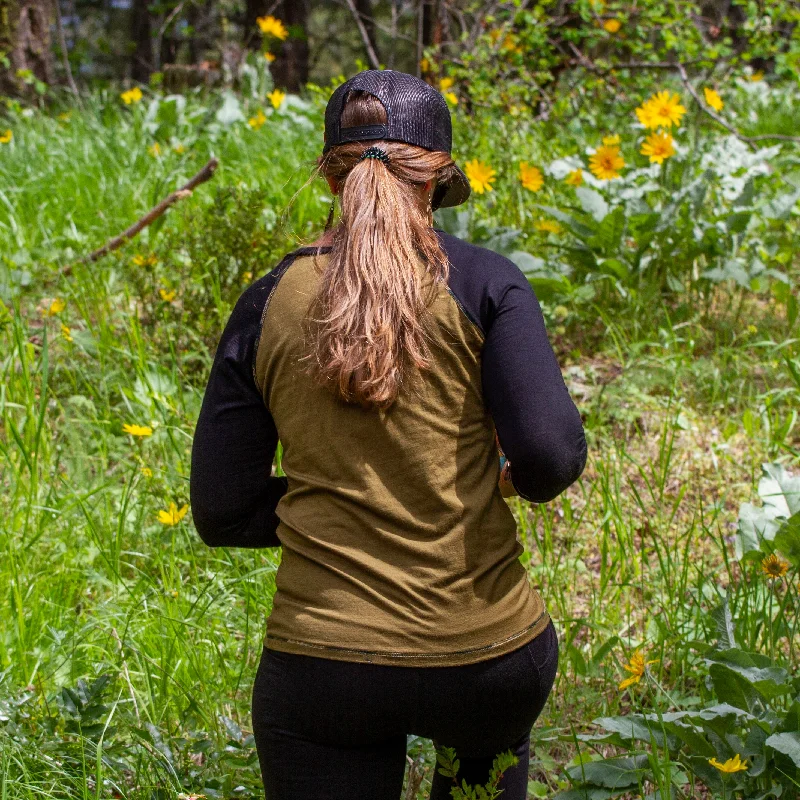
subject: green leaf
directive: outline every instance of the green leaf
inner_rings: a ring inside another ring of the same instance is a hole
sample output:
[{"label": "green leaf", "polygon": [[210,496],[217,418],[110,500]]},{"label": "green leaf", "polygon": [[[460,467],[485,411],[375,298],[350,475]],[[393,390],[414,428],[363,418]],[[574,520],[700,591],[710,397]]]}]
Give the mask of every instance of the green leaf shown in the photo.
[{"label": "green leaf", "polygon": [[777,549],[788,558],[794,567],[800,567],[800,511],[791,517],[783,524],[775,535],[774,540],[774,544]]},{"label": "green leaf", "polygon": [[639,755],[631,757],[619,757],[596,761],[569,768],[566,772],[572,780],[578,780],[588,782],[609,789],[617,789],[637,785],[643,780],[648,762],[647,755]]},{"label": "green leaf", "polygon": [[800,476],[794,476],[785,469],[782,464],[771,463],[762,465],[763,476],[759,482],[758,491],[766,506],[774,508],[779,516],[787,518],[800,511]]},{"label": "green leaf", "polygon": [[723,649],[737,648],[734,623],[727,596],[716,609],[711,613],[711,617],[714,621],[719,638],[719,646]]},{"label": "green leaf", "polygon": [[243,121],[245,118],[241,110],[241,106],[239,101],[235,94],[228,90],[223,95],[224,99],[222,105],[216,114],[216,119],[221,125],[229,126],[237,122]]},{"label": "green leaf", "polygon": [[625,789],[613,791],[597,787],[587,786],[583,786],[577,788],[561,791],[552,796],[552,800],[608,800],[617,797],[625,792]]},{"label": "green leaf", "polygon": [[581,203],[583,210],[591,215],[597,222],[601,222],[609,212],[609,205],[600,193],[588,187],[578,187],[576,190],[576,195]]},{"label": "green leaf", "polygon": [[[654,740],[659,747],[663,747],[665,738],[658,720],[651,720],[641,715],[634,714],[627,716],[603,717],[593,720],[593,724],[598,725],[608,731],[617,733],[627,739],[648,742]],[[675,749],[677,743],[673,736],[669,744],[670,749]]]},{"label": "green leaf", "polygon": [[800,767],[800,732],[790,732],[776,733],[767,738],[765,744],[775,750],[789,757],[799,769]]},{"label": "green leaf", "polygon": [[764,698],[771,699],[792,691],[789,674],[786,670],[773,666],[770,658],[754,653],[749,653],[736,649],[730,649],[706,655],[706,661],[712,664],[710,673],[717,689],[717,676],[722,680],[727,680],[718,670],[723,669],[728,670],[741,678],[754,689]]},{"label": "green leaf", "polygon": [[536,207],[544,211],[569,227],[572,232],[581,240],[586,241],[595,235],[595,230],[571,216],[557,209],[548,206],[536,205]]}]

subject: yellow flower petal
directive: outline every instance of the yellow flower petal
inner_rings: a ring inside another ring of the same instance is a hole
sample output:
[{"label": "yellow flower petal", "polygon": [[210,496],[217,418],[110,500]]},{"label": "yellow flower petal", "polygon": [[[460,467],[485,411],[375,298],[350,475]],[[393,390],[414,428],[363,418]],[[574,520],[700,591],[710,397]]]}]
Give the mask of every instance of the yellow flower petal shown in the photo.
[{"label": "yellow flower petal", "polygon": [[257,17],[256,22],[261,32],[266,35],[271,36],[280,40],[285,40],[288,36],[288,31],[282,21],[270,15],[267,16]]},{"label": "yellow flower petal", "polygon": [[11,129],[7,129],[4,133],[0,134],[0,144],[7,144],[11,142],[13,137],[13,133]]},{"label": "yellow flower petal", "polygon": [[603,28],[608,32],[612,34],[616,33],[620,30],[621,26],[621,22],[617,19],[607,19],[603,24]]},{"label": "yellow flower petal", "polygon": [[611,180],[620,177],[620,170],[625,166],[625,162],[621,155],[618,145],[603,145],[590,157],[589,166],[590,170],[594,176],[601,180]]},{"label": "yellow flower petal", "polygon": [[123,430],[124,432],[137,437],[149,437],[154,432],[150,426],[143,426],[136,424],[123,424]]},{"label": "yellow flower petal", "polygon": [[673,137],[668,133],[660,130],[658,133],[651,133],[642,145],[640,152],[644,155],[648,156],[651,163],[657,163],[661,164],[667,158],[672,157],[675,153]]},{"label": "yellow flower petal", "polygon": [[522,161],[519,165],[519,178],[524,188],[534,192],[538,191],[543,187],[544,179],[541,170],[534,166],[529,166],[527,161]]},{"label": "yellow flower petal", "polygon": [[577,187],[583,184],[584,180],[583,177],[583,173],[581,169],[576,169],[568,174],[565,180],[565,182],[569,185]]},{"label": "yellow flower petal", "polygon": [[727,760],[723,763],[719,762],[716,758],[708,759],[708,763],[724,773],[734,773],[740,771],[746,771],[748,768],[746,761],[742,761],[739,754],[737,754],[732,758]]},{"label": "yellow flower petal", "polygon": [[719,94],[714,90],[704,86],[704,95],[707,104],[716,111],[719,111],[723,108],[724,104]]},{"label": "yellow flower petal", "polygon": [[275,89],[267,95],[267,97],[275,109],[278,109],[281,105],[286,95],[287,94],[279,89]]},{"label": "yellow flower petal", "polygon": [[171,502],[167,510],[160,510],[158,513],[158,520],[163,524],[171,526],[177,525],[185,516],[188,510],[188,505],[185,505],[178,509],[175,503]]},{"label": "yellow flower petal", "polygon": [[488,165],[481,162],[476,159],[465,162],[464,169],[465,173],[470,183],[472,190],[478,194],[482,194],[486,191],[492,191],[491,185],[495,178],[496,171]]}]

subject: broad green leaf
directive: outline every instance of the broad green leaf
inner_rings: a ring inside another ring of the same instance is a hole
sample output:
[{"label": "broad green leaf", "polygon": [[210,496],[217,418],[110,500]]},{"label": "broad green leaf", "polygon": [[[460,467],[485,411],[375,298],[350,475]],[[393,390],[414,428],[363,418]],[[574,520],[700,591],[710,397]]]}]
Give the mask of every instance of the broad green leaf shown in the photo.
[{"label": "broad green leaf", "polygon": [[800,511],[791,517],[783,524],[775,535],[774,540],[774,545],[782,554],[786,556],[795,567],[800,566]]},{"label": "broad green leaf", "polygon": [[[663,747],[665,738],[658,720],[649,720],[643,716],[634,714],[627,716],[603,717],[593,720],[593,724],[597,725],[608,731],[617,733],[626,739],[642,741],[649,743],[653,739],[659,747]],[[673,737],[669,743],[670,749],[674,749],[677,744]]]},{"label": "broad green leaf", "polygon": [[558,209],[546,206],[538,205],[536,207],[544,211],[569,227],[572,232],[579,238],[586,241],[595,235],[596,231],[582,222],[579,221],[570,215],[563,212]]},{"label": "broad green leaf", "polygon": [[617,789],[637,785],[643,780],[649,760],[645,754],[631,757],[620,757],[590,762],[582,765],[569,768],[566,772],[572,780],[579,780],[610,789]]},{"label": "broad green leaf", "polygon": [[765,744],[775,750],[787,756],[793,761],[796,766],[800,768],[800,732],[785,732],[773,734],[767,739]]},{"label": "broad green leaf", "polygon": [[759,495],[767,506],[775,508],[778,516],[788,518],[793,514],[800,512],[800,476],[793,475],[786,470],[782,464],[762,464],[763,476],[759,482],[758,491]]},{"label": "broad green leaf", "polygon": [[762,553],[761,544],[763,540],[772,541],[780,527],[780,523],[775,521],[776,515],[775,509],[766,506],[758,507],[750,503],[743,503],[740,507],[737,533],[734,540],[736,558],[741,561],[748,553],[753,552]]},{"label": "broad green leaf", "polygon": [[516,264],[523,273],[534,273],[543,271],[546,267],[546,263],[542,258],[534,256],[524,251],[514,251],[508,254],[508,258]]},{"label": "broad green leaf", "polygon": [[224,99],[222,105],[216,113],[216,119],[221,125],[229,126],[237,122],[243,121],[245,118],[242,112],[240,102],[234,93],[227,90],[224,94]]},{"label": "broad green leaf", "polygon": [[[726,677],[720,674],[719,669],[728,670],[741,678],[765,698],[770,699],[792,691],[788,672],[784,669],[773,666],[771,660],[759,654],[747,653],[737,649],[731,649],[706,655],[706,660],[712,664],[710,673],[717,689],[717,677],[722,681],[727,681]],[[743,694],[748,697],[748,692],[744,688]],[[718,693],[719,699],[723,697]],[[747,708],[752,707],[748,703]]]},{"label": "broad green leaf", "polygon": [[581,203],[583,210],[591,215],[597,222],[601,222],[609,212],[609,205],[600,193],[588,187],[578,187],[576,190],[576,195]]},{"label": "broad green leaf", "polygon": [[724,649],[736,648],[737,646],[735,635],[735,630],[733,618],[730,609],[728,598],[726,597],[716,609],[710,614],[714,621],[719,638],[719,646]]},{"label": "broad green leaf", "polygon": [[552,800],[610,800],[624,793],[627,789],[622,789],[614,791],[597,787],[589,786],[585,786],[561,791],[552,796]]}]

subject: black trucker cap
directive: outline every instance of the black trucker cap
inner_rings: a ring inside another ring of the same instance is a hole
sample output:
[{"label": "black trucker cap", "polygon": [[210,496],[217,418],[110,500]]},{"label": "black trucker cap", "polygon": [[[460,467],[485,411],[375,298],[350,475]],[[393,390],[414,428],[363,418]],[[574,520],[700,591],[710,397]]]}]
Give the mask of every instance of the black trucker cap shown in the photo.
[{"label": "black trucker cap", "polygon": [[[390,69],[362,71],[337,87],[328,102],[325,114],[325,139],[323,154],[332,147],[346,142],[381,139],[404,142],[433,151],[452,152],[452,128],[450,111],[442,94],[431,85],[413,75]],[[356,126],[342,128],[340,124],[341,114],[350,90],[360,90],[373,95],[381,101],[386,111],[387,123]],[[437,181],[431,205],[434,209],[459,205],[467,200],[471,191],[468,179],[459,167],[455,166],[444,181]]]}]

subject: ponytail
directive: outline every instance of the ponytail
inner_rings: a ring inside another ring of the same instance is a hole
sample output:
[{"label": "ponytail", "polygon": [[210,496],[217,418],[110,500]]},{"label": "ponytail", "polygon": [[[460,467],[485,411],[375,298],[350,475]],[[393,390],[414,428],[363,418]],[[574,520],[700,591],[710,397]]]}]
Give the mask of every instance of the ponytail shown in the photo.
[{"label": "ponytail", "polygon": [[[392,405],[411,375],[431,365],[424,319],[428,305],[437,292],[436,282],[447,282],[450,265],[432,226],[432,211],[423,207],[421,186],[445,172],[452,163],[451,155],[393,141],[374,140],[342,144],[331,148],[320,161],[320,172],[339,181],[340,222],[334,230],[330,257],[310,305],[305,325],[310,374],[345,402],[386,409]],[[386,121],[384,106],[372,94],[351,91],[342,116],[342,126],[373,124]],[[388,164],[376,158],[360,159],[367,146],[378,144],[389,155]]]}]

